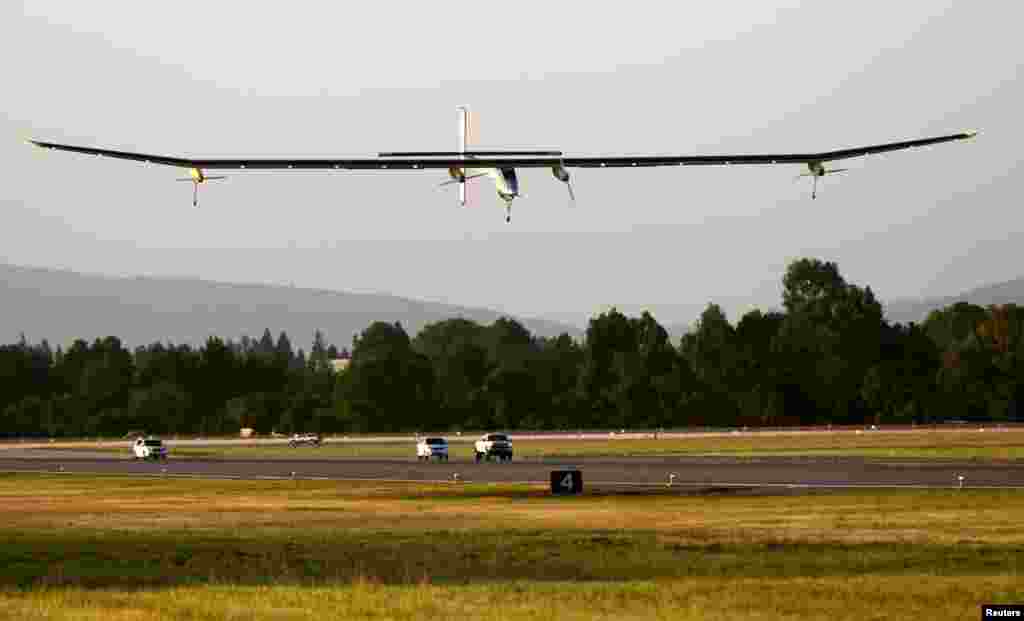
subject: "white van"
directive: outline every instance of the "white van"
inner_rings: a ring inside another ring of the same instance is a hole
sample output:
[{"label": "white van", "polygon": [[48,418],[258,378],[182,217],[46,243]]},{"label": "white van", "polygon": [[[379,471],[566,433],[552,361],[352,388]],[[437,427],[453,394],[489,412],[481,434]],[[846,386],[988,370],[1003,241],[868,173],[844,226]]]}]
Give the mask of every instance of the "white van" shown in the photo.
[{"label": "white van", "polygon": [[156,460],[167,460],[167,450],[160,439],[151,438],[140,438],[136,438],[133,449],[135,459]]},{"label": "white van", "polygon": [[446,438],[436,437],[429,437],[420,440],[417,444],[417,458],[422,461],[429,460],[434,457],[440,461],[448,461],[448,444]]}]

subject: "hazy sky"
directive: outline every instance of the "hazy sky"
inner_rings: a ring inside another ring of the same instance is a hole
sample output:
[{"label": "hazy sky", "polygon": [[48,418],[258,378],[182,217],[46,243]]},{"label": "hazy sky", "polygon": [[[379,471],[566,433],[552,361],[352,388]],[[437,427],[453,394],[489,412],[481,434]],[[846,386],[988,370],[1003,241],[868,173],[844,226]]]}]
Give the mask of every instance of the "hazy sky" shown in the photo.
[{"label": "hazy sky", "polygon": [[[732,319],[751,306],[778,306],[781,274],[790,259],[808,255],[836,261],[849,281],[871,285],[882,299],[947,294],[1022,275],[1021,145],[1023,4],[996,1],[620,3],[501,2],[461,4],[289,2],[272,11],[252,2],[94,2],[42,1],[0,3],[0,57],[4,58],[0,153],[0,261],[119,275],[172,275],[395,294],[577,321],[612,304],[631,312],[650,307],[663,323],[688,322],[709,299],[723,304]],[[454,149],[456,105],[466,103],[478,117],[481,143],[496,147],[559,147],[570,154],[815,151],[978,129],[978,140],[853,160],[851,173],[827,178],[818,200],[810,201],[809,183],[792,183],[798,167],[686,168],[574,172],[577,207],[547,170],[520,172],[523,191],[508,225],[493,191],[482,186],[473,208],[458,208],[454,190],[437,191],[443,173],[247,173],[201,187],[200,209],[191,208],[191,185],[172,181],[183,171],[32,149],[18,141],[25,136],[157,153],[204,156],[371,155],[380,150]]]}]

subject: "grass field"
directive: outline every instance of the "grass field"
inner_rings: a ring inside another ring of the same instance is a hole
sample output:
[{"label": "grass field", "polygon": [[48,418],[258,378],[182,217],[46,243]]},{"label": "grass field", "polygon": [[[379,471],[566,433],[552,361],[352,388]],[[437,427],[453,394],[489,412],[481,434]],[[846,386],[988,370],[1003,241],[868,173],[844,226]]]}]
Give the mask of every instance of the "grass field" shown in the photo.
[{"label": "grass field", "polygon": [[[525,440],[513,438],[516,455],[521,458],[627,456],[675,456],[710,455],[744,457],[775,456],[856,456],[876,458],[890,458],[1024,460],[1024,429],[1016,428],[1007,429],[968,427],[957,431],[923,430],[915,433],[877,431],[858,433],[847,431],[832,433],[827,432],[770,434],[749,432],[715,436],[671,437],[656,439],[617,438],[610,436],[604,439]],[[318,448],[308,447],[290,448],[284,445],[177,446],[172,448],[172,457],[182,458],[293,459],[344,458],[409,458],[415,456],[414,441],[389,442],[329,442]],[[451,459],[472,459],[474,450],[469,439],[450,437]],[[129,442],[121,448],[105,448],[108,452],[128,454]]]},{"label": "grass field", "polygon": [[1024,493],[994,490],[877,491],[800,495],[590,495],[554,499],[542,488],[519,485],[422,485],[363,482],[166,480],[46,475],[3,475],[0,484],[0,618],[159,619],[481,618],[486,619],[790,618],[795,619],[976,618],[981,602],[1024,602]]}]

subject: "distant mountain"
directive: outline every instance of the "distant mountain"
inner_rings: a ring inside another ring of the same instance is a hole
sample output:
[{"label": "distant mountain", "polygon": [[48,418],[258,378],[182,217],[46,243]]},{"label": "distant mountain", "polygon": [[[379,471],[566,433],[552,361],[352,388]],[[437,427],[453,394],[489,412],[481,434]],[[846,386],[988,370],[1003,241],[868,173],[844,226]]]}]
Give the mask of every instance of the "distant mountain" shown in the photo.
[{"label": "distant mountain", "polygon": [[[268,327],[276,339],[280,331],[286,331],[294,347],[309,350],[315,330],[322,329],[328,341],[340,348],[351,346],[352,337],[375,321],[400,322],[412,338],[425,324],[459,316],[487,325],[505,314],[486,309],[462,307],[377,294],[365,294],[254,284],[232,284],[180,278],[120,278],[0,264],[0,343],[14,342],[22,331],[31,343],[46,338],[53,346],[70,344],[76,337],[90,341],[107,336],[117,336],[130,347],[158,342],[199,345],[211,336],[237,340],[244,335],[258,338]],[[547,320],[515,318],[537,336],[556,336],[564,332],[577,339],[583,334],[577,327]]]},{"label": "distant mountain", "polygon": [[1014,303],[1024,305],[1024,277],[1014,280],[980,287],[958,295],[917,300],[895,300],[884,305],[885,316],[891,322],[905,323],[914,322],[918,323],[923,322],[931,311],[944,308],[959,302],[967,302],[984,307],[991,305]]}]

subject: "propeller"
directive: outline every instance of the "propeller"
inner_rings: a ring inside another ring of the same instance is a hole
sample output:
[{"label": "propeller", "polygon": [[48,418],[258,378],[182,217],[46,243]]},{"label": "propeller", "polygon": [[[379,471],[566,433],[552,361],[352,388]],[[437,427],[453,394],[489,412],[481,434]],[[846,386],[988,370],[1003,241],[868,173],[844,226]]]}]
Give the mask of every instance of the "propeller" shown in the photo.
[{"label": "propeller", "polygon": [[445,181],[437,185],[437,187],[440,188],[457,183],[459,183],[473,179],[481,177],[486,176],[487,173],[481,173],[467,176],[462,179],[454,179]]},{"label": "propeller", "polygon": [[455,178],[439,183],[436,189],[441,190],[445,187],[450,185],[459,184],[459,202],[463,207],[470,206],[472,201],[468,199],[472,196],[468,191],[470,187],[467,182],[473,179],[487,176],[487,171],[469,175],[464,175],[460,178]]},{"label": "propeller", "polygon": [[802,173],[794,178],[794,182],[803,177],[813,177],[812,190],[812,200],[816,198],[818,183],[819,178],[831,174],[841,173],[850,170],[849,168],[826,169],[819,164],[810,163],[808,166],[810,168],[809,172]]},{"label": "propeller", "polygon": [[192,172],[192,176],[187,178],[177,178],[176,181],[183,182],[190,182],[194,184],[193,201],[193,206],[198,207],[198,188],[201,183],[212,180],[222,180],[227,178],[227,176],[205,176],[201,171],[193,170]]},{"label": "propeller", "polygon": [[552,173],[556,179],[566,184],[572,206],[576,206],[576,198],[571,183],[571,177],[569,173],[562,164],[552,167]]}]

